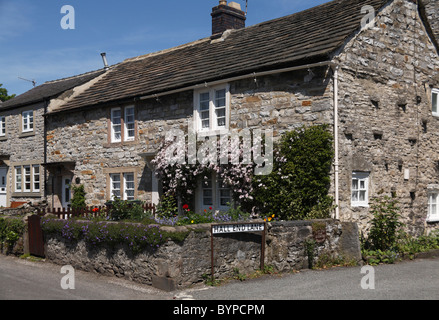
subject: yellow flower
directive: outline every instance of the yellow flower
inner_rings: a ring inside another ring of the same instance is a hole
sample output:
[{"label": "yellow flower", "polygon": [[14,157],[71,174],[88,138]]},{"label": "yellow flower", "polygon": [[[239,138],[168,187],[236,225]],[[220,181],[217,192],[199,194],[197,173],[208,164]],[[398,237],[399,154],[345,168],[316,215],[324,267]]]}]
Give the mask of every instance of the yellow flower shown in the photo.
[{"label": "yellow flower", "polygon": [[268,219],[269,223],[272,219],[270,216]]},{"label": "yellow flower", "polygon": [[267,220],[268,219],[264,219],[265,223]]},{"label": "yellow flower", "polygon": [[273,214],[272,217],[273,219],[275,216],[275,214]]},{"label": "yellow flower", "polygon": [[194,223],[194,220],[191,220],[191,223]]}]

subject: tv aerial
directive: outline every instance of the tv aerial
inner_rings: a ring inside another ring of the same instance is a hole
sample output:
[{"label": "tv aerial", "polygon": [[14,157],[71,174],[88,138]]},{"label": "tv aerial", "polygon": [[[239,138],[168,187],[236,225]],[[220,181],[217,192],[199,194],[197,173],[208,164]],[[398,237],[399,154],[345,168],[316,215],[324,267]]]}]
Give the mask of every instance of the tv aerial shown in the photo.
[{"label": "tv aerial", "polygon": [[30,82],[34,85],[32,86],[35,87],[36,86],[36,82],[35,79],[33,79],[31,80],[20,77],[18,77],[19,79]]}]

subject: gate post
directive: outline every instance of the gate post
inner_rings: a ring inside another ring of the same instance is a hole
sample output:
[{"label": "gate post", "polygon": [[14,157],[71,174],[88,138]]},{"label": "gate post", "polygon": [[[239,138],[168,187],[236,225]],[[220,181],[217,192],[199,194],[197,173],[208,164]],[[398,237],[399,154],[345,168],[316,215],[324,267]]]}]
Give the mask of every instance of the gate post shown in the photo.
[{"label": "gate post", "polygon": [[45,257],[44,250],[44,245],[43,234],[41,224],[41,217],[38,215],[33,215],[28,218],[28,226],[29,248],[29,253],[34,256]]}]

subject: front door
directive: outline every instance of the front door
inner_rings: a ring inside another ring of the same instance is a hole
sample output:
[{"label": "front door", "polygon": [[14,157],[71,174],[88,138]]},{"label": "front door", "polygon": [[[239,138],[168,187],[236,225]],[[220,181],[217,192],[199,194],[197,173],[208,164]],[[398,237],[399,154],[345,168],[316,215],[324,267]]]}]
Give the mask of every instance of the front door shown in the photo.
[{"label": "front door", "polygon": [[7,168],[5,167],[0,167],[0,207],[6,207],[7,205],[7,197],[6,186]]},{"label": "front door", "polygon": [[67,209],[70,206],[71,202],[71,186],[70,188],[71,182],[71,178],[68,176],[63,176],[62,179],[62,207]]}]

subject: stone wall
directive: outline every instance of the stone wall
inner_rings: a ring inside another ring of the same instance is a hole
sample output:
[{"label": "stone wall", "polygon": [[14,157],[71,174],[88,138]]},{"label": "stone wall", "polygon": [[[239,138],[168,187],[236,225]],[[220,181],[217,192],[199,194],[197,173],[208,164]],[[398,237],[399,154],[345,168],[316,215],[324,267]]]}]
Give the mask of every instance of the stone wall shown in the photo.
[{"label": "stone wall", "polygon": [[[431,87],[438,87],[439,57],[427,34],[415,4],[409,1],[395,1],[378,13],[374,28],[368,28],[349,40],[336,58],[340,65],[339,102],[340,132],[339,136],[340,150],[340,208],[342,221],[356,221],[362,231],[367,231],[368,227],[367,223],[371,218],[368,206],[356,207],[351,206],[351,176],[353,171],[369,172],[369,198],[387,195],[396,197],[400,204],[403,219],[411,233],[420,235],[424,232],[437,227],[437,223],[427,223],[427,185],[438,182],[437,157],[439,119],[431,114]],[[409,175],[407,180],[404,176],[406,169]]]},{"label": "stone wall", "polygon": [[432,31],[438,42],[439,42],[439,1],[437,0],[420,0],[421,5],[424,7],[426,17],[428,20],[431,26]]},{"label": "stone wall", "polygon": [[[31,105],[10,110],[2,111],[0,114],[6,116],[6,137],[0,137],[0,159],[8,166],[7,181],[7,196],[8,202],[13,201],[21,202],[36,201],[41,200],[44,193],[44,171],[41,165],[44,161],[44,102]],[[14,185],[14,166],[33,165],[40,165],[40,191],[28,193],[24,192],[16,193]],[[28,133],[23,133],[21,129],[22,125],[21,120],[21,115],[23,111],[28,111],[33,109],[33,131]],[[3,165],[2,161],[0,161],[0,165]]]},{"label": "stone wall", "polygon": [[[84,241],[76,242],[69,242],[55,236],[46,238],[46,259],[61,265],[71,265],[75,268],[87,271],[116,276],[170,290],[177,288],[183,288],[202,281],[205,276],[211,274],[210,225],[199,225],[190,227],[195,228],[183,242],[179,243],[169,241],[155,251],[148,250],[134,256],[126,247],[119,246],[115,248],[103,247],[89,247]],[[308,267],[308,258],[305,246],[305,241],[313,238],[313,224],[323,225],[324,237],[319,239],[323,242],[317,243],[314,260],[317,261],[321,255],[343,258],[347,261],[360,261],[361,257],[358,230],[355,224],[341,222],[330,220],[314,221],[280,222],[269,223],[266,235],[265,265],[274,267],[276,271],[285,272],[302,269]],[[233,276],[235,268],[242,274],[248,274],[260,269],[261,233],[241,233],[237,234],[218,235],[214,236],[214,255],[215,277],[221,279]],[[184,231],[187,227],[162,227],[169,231]]]}]

